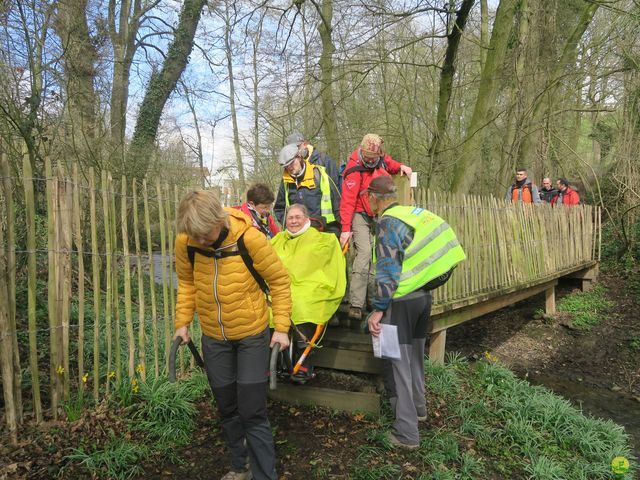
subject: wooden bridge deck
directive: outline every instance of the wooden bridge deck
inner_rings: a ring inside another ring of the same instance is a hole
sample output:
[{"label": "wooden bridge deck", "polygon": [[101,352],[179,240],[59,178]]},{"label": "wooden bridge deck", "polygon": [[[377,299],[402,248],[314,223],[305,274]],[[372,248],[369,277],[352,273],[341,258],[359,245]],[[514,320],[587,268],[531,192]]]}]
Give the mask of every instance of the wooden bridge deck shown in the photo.
[{"label": "wooden bridge deck", "polygon": [[[581,280],[583,290],[589,289],[597,276],[598,266],[597,261],[589,261],[557,272],[553,275],[528,283],[498,291],[489,292],[459,301],[437,304],[432,309],[433,324],[430,337],[429,357],[437,361],[444,361],[447,329],[536,295],[545,293],[545,313],[555,313],[555,288],[560,278],[577,278]],[[383,361],[373,356],[370,335],[344,326],[329,327],[323,339],[323,346],[314,353],[313,362],[315,366],[341,371],[374,374],[381,374]],[[276,392],[271,393],[272,398],[291,403],[326,406],[337,410],[362,411],[378,415],[380,407],[380,394],[371,392],[356,392],[314,387],[313,384],[304,387],[280,384]]]}]

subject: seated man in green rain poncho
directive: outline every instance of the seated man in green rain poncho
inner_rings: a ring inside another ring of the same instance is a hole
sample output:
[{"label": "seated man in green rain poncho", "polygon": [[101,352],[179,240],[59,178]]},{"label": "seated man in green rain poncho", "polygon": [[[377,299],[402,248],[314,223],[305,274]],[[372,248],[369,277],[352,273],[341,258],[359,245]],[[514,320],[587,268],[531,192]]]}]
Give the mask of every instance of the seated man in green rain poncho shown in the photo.
[{"label": "seated man in green rain poncho", "polygon": [[276,235],[271,241],[273,248],[284,264],[289,274],[291,282],[292,309],[291,320],[294,325],[293,360],[297,364],[293,367],[292,380],[298,383],[304,383],[315,376],[308,356],[321,337],[327,323],[337,310],[345,293],[346,285],[345,258],[335,234],[322,233],[310,226],[310,220],[305,205],[293,204],[288,209],[285,222],[285,230]]}]

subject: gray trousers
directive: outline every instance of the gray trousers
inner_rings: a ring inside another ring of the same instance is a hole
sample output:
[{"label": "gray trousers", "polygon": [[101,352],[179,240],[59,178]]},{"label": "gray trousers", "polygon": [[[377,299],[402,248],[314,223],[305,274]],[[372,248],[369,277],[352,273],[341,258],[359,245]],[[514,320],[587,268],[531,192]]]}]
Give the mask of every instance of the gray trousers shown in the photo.
[{"label": "gray trousers", "polygon": [[275,465],[275,448],[270,424],[267,417],[266,402],[267,397],[266,386],[268,378],[269,330],[265,329],[262,333],[235,341],[220,341],[206,336],[202,337],[203,356],[208,379],[217,403],[221,425],[227,446],[230,452],[232,470],[243,471],[246,467],[247,455],[249,458],[251,471],[255,480],[277,480]]},{"label": "gray trousers", "polygon": [[382,320],[382,323],[396,325],[398,329],[401,357],[400,359],[385,360],[383,364],[383,378],[386,392],[388,396],[394,416],[392,432],[401,442],[412,445],[419,444],[418,416],[426,416],[424,356],[427,333],[430,327],[431,293],[422,290],[418,290],[398,299],[393,299]]},{"label": "gray trousers", "polygon": [[372,255],[373,247],[372,236],[373,220],[360,213],[356,213],[353,218],[352,224],[353,244],[355,254],[352,269],[349,292],[349,302],[352,307],[364,308],[367,295],[367,291],[368,285],[373,283],[372,268]]}]

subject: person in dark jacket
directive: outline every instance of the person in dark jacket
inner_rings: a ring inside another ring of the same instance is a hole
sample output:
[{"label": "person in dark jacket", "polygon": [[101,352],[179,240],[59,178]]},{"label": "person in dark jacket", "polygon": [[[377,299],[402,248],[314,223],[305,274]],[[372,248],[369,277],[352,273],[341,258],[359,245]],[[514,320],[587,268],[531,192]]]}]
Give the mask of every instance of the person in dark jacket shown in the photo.
[{"label": "person in dark jacket", "polygon": [[553,199],[551,203],[553,205],[578,205],[580,201],[578,192],[570,187],[568,180],[564,178],[561,178],[557,180],[558,193]]},{"label": "person in dark jacket", "polygon": [[554,197],[558,194],[558,190],[552,186],[551,178],[545,177],[542,182],[542,187],[539,191],[540,198],[543,202],[547,203],[551,203]]},{"label": "person in dark jacket", "polygon": [[321,152],[305,139],[303,135],[298,131],[293,131],[285,140],[285,145],[296,144],[303,159],[308,161],[312,164],[324,167],[331,180],[337,185],[339,185],[339,172],[338,167],[335,161],[331,156],[324,152]]},{"label": "person in dark jacket", "polygon": [[303,157],[304,152],[299,149],[295,143],[286,146],[281,150],[278,161],[283,168],[283,173],[274,208],[276,219],[283,225],[288,206],[298,203],[303,205],[308,209],[311,225],[322,231],[340,235],[340,193],[336,185],[330,178],[324,167],[312,164]]}]

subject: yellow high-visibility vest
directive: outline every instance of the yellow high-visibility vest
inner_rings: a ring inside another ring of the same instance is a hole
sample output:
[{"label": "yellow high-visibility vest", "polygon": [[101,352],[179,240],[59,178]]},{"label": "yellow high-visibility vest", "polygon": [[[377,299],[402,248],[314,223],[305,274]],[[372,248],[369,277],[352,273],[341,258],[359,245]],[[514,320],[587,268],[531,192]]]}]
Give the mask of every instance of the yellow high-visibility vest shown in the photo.
[{"label": "yellow high-visibility vest", "polygon": [[[319,170],[320,174],[320,181],[321,201],[320,205],[321,215],[325,220],[326,224],[327,224],[337,221],[333,212],[331,198],[330,180],[325,168],[319,165],[313,165],[312,167]],[[285,205],[288,210],[290,205],[288,187],[285,190]],[[307,163],[307,169],[311,164]]]},{"label": "yellow high-visibility vest", "polygon": [[418,207],[404,206],[395,206],[385,211],[382,216],[391,216],[399,219],[414,229],[414,238],[404,253],[404,258],[398,287],[393,297],[397,298],[408,294],[425,285],[432,280],[444,274],[467,258],[453,230],[442,218],[427,210]]}]

